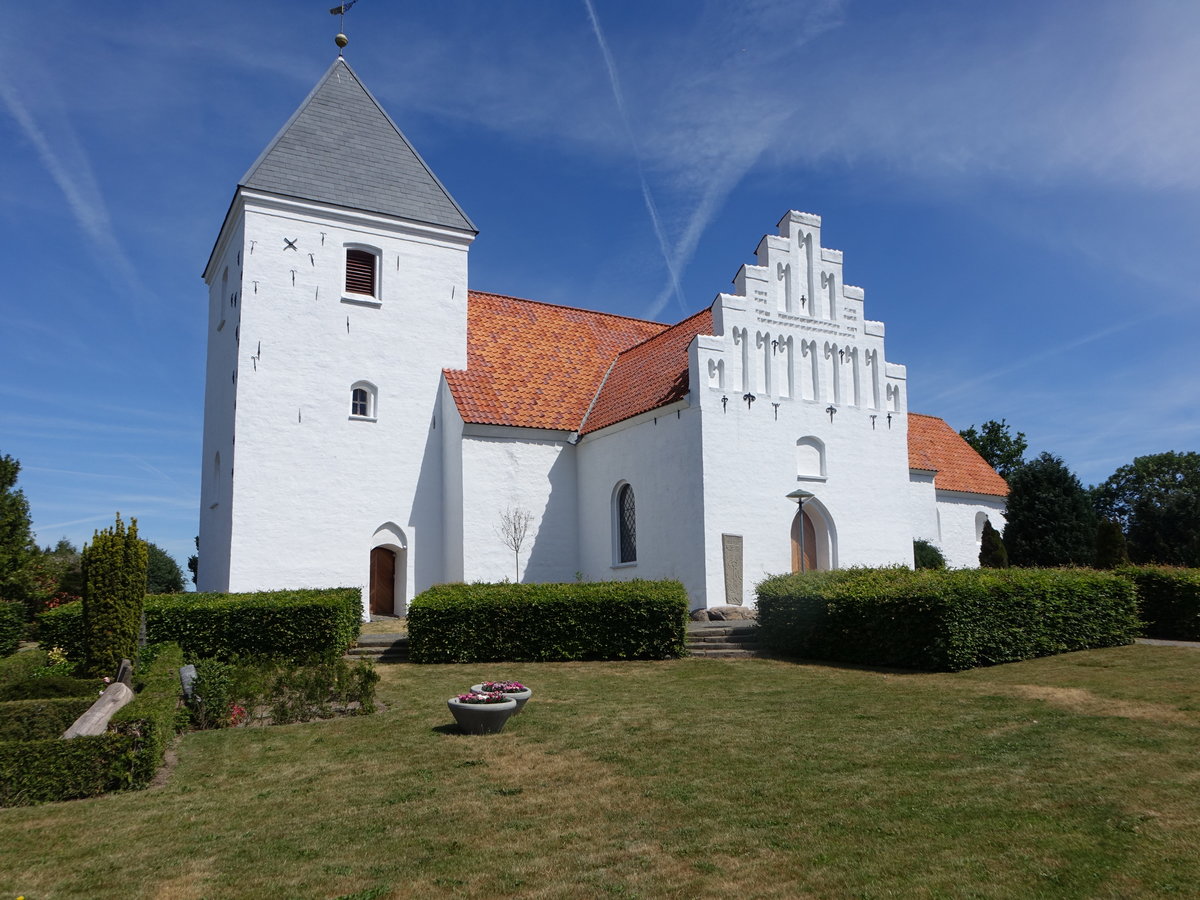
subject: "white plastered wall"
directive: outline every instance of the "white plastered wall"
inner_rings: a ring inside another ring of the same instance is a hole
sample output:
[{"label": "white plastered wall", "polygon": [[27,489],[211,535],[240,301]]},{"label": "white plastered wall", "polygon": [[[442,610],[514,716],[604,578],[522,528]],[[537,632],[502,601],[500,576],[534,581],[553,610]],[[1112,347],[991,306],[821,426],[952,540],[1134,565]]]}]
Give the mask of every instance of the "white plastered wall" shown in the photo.
[{"label": "white plastered wall", "polygon": [[983,522],[986,517],[998,531],[1003,531],[1005,524],[1005,499],[1000,497],[938,490],[936,498],[937,511],[941,526],[942,540],[939,544],[949,566],[955,568],[967,568],[978,567],[978,561]]},{"label": "white plastered wall", "polygon": [[[444,577],[442,447],[436,419],[442,367],[462,368],[466,361],[467,251],[473,235],[242,190],[236,202],[244,202],[243,277],[235,427],[237,460],[233,473],[230,563],[227,583],[208,582],[208,589],[241,591],[293,587],[366,586],[369,582],[369,555],[377,528],[391,522],[400,528],[406,547],[405,600]],[[345,296],[344,264],[346,245],[373,247],[379,254],[377,303]],[[350,387],[362,380],[377,388],[374,421],[352,417]]]},{"label": "white plastered wall", "polygon": [[[682,402],[584,436],[576,447],[579,479],[579,533],[581,575],[587,580],[678,579],[683,582],[693,608],[705,606],[703,476],[699,411]],[[622,481],[632,485],[635,500],[637,561],[633,564],[618,563],[614,542],[614,491]]]},{"label": "white plastered wall", "polygon": [[[791,571],[791,526],[798,507],[785,495],[799,488],[815,495],[805,505],[818,524],[823,566],[912,564],[912,532],[907,452],[906,377],[905,367],[885,362],[883,324],[865,319],[863,289],[843,284],[841,252],[820,247],[820,217],[793,211],[759,244],[757,265],[743,266],[735,280],[735,293],[720,295],[714,305],[714,335],[698,337],[691,350],[692,402],[701,408],[703,420],[704,547],[708,604],[725,602],[723,533],[742,536],[744,604],[752,604],[754,584],[768,575]],[[823,453],[823,465],[813,468],[813,447]]]},{"label": "white plastered wall", "polygon": [[[578,571],[577,486],[575,447],[566,442],[567,433],[535,429],[477,425],[466,425],[461,444],[463,581],[573,582]],[[503,542],[500,532],[505,511],[530,513],[531,519],[519,556]]]}]

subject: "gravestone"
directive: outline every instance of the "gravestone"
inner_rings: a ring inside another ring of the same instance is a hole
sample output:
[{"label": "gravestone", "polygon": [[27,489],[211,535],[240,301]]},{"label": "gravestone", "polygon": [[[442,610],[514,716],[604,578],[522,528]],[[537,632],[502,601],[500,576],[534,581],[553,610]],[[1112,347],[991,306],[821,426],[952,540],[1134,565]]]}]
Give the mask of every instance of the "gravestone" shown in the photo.
[{"label": "gravestone", "polygon": [[193,698],[193,686],[197,676],[196,668],[191,663],[180,668],[179,670],[182,688],[186,701],[190,702]]},{"label": "gravestone", "polygon": [[741,606],[743,602],[743,539],[741,535],[722,534],[722,546],[724,565],[725,605],[736,606]]}]

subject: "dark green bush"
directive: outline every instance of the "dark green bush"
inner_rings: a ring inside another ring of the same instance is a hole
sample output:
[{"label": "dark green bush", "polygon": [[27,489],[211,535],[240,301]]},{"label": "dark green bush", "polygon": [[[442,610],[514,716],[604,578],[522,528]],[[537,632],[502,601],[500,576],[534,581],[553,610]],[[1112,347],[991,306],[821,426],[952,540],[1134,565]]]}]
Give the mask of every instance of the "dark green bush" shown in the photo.
[{"label": "dark green bush", "polygon": [[0,742],[13,741],[28,741],[58,738],[92,705],[97,697],[87,696],[49,699],[14,701],[0,703]]},{"label": "dark green bush", "polygon": [[1139,629],[1132,583],[1118,576],[1083,569],[911,571],[904,569],[853,569],[835,572],[773,577],[758,585],[758,619],[765,645],[780,653],[871,665],[952,671],[1072,651],[1131,643]]},{"label": "dark green bush", "polygon": [[639,581],[561,584],[459,584],[435,586],[417,596],[409,608],[408,620],[410,660],[421,663],[515,661],[658,659],[679,657],[683,654],[688,604],[686,592],[678,581]]},{"label": "dark green bush", "polygon": [[1163,567],[1130,567],[1118,570],[1121,575],[1130,579],[1135,585],[1146,636],[1162,639],[1200,641],[1200,569]]},{"label": "dark green bush", "polygon": [[[148,641],[155,642],[172,641],[180,644],[189,659],[226,659],[259,656],[301,661],[315,658],[336,659],[351,645],[358,634],[362,616],[361,593],[357,588],[302,590],[236,594],[171,594],[146,597],[145,608]],[[83,630],[77,604],[52,610],[39,615],[39,638],[42,648],[61,646],[73,660],[82,652]]]},{"label": "dark green bush", "polygon": [[0,601],[0,657],[5,657],[14,653],[22,639],[25,627],[25,609],[24,604]]},{"label": "dark green bush", "polygon": [[945,558],[940,549],[925,539],[919,539],[913,541],[914,555],[914,564],[916,569],[946,569],[946,564]]},{"label": "dark green bush", "polygon": [[47,663],[47,654],[39,649],[24,651],[6,658],[0,658],[0,687],[24,680],[30,677]]},{"label": "dark green bush", "polygon": [[84,583],[83,611],[87,670],[97,676],[115,673],[123,658],[133,658],[136,653],[146,582],[147,552],[145,543],[137,537],[137,519],[132,519],[127,529],[118,514],[114,527],[96,532],[91,543],[85,546],[82,555],[82,568]]},{"label": "dark green bush", "polygon": [[32,677],[0,687],[0,702],[7,701],[89,696],[94,700],[99,694],[103,687],[99,679],[80,679],[67,676],[52,675],[44,677]]},{"label": "dark green bush", "polygon": [[52,739],[0,742],[0,807],[93,796],[113,790],[146,786],[162,763],[166,747],[180,724],[178,667],[183,664],[179,646],[166,645],[149,665],[140,668],[135,683],[137,697],[113,716],[107,734],[62,740]]},{"label": "dark green bush", "polygon": [[981,547],[978,558],[980,566],[984,568],[1009,568],[1009,560],[1007,550],[1000,534],[992,525],[990,520],[985,520],[981,538]]}]

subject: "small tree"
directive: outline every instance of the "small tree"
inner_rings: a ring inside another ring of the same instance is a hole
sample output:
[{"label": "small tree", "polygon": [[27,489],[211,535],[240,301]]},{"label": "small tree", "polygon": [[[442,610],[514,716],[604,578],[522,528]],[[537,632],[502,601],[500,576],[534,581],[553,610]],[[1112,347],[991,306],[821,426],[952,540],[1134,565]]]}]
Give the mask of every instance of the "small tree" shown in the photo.
[{"label": "small tree", "polygon": [[197,534],[194,539],[197,552],[189,557],[187,561],[187,567],[190,574],[193,585],[198,585],[198,563],[199,539]]},{"label": "small tree", "polygon": [[1110,569],[1131,564],[1124,534],[1119,523],[1111,519],[1101,519],[1097,526],[1095,567],[1099,569]]},{"label": "small tree", "polygon": [[506,547],[514,551],[515,561],[515,574],[514,581],[519,581],[519,556],[533,518],[532,513],[519,506],[515,507],[509,506],[501,514],[500,525],[496,528],[496,532]]},{"label": "small tree", "polygon": [[147,585],[146,590],[148,594],[176,593],[183,591],[183,574],[177,562],[164,550],[153,543],[146,541],[147,555]]},{"label": "small tree", "polygon": [[21,463],[10,456],[0,456],[0,600],[28,602],[34,592],[32,565],[38,549],[33,541],[29,505],[22,491],[16,488]]},{"label": "small tree", "polygon": [[85,546],[82,559],[84,583],[83,611],[85,643],[89,672],[98,676],[115,672],[122,658],[135,657],[147,577],[147,552],[145,543],[138,539],[136,519],[132,519],[127,530],[118,513],[114,528],[97,531],[91,544]]},{"label": "small tree", "polygon": [[981,547],[979,555],[979,563],[982,568],[1005,568],[1009,567],[1008,553],[1001,537],[1000,532],[991,525],[990,520],[985,520],[981,540]]},{"label": "small tree", "polygon": [[916,569],[946,569],[946,562],[944,556],[938,547],[925,539],[918,539],[913,541],[914,553],[914,563]]}]

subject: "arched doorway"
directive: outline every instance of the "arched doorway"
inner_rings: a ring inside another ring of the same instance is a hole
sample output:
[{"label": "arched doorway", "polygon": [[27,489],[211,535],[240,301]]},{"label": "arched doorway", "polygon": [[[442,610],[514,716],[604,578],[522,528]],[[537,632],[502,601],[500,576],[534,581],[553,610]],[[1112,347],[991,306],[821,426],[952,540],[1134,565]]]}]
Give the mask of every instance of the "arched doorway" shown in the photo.
[{"label": "arched doorway", "polygon": [[[803,543],[804,561],[803,571],[823,571],[837,568],[837,543],[834,523],[826,508],[814,497],[804,503],[802,511],[797,511],[793,517],[790,531],[792,572],[801,571],[801,547]],[[803,542],[801,540],[801,525],[803,521]]]},{"label": "arched doorway", "polygon": [[388,522],[376,529],[371,541],[369,583],[369,611],[371,615],[404,616],[406,611],[408,575],[408,540],[403,530],[393,522]]},{"label": "arched doorway", "polygon": [[[816,529],[808,511],[798,511],[793,519],[791,529],[791,572],[818,570],[818,560]],[[801,537],[801,522],[803,522],[803,541]],[[803,552],[803,567],[801,563],[801,556]]]},{"label": "arched doorway", "polygon": [[371,550],[370,563],[370,614],[392,616],[396,614],[396,553],[388,547],[376,547]]}]

